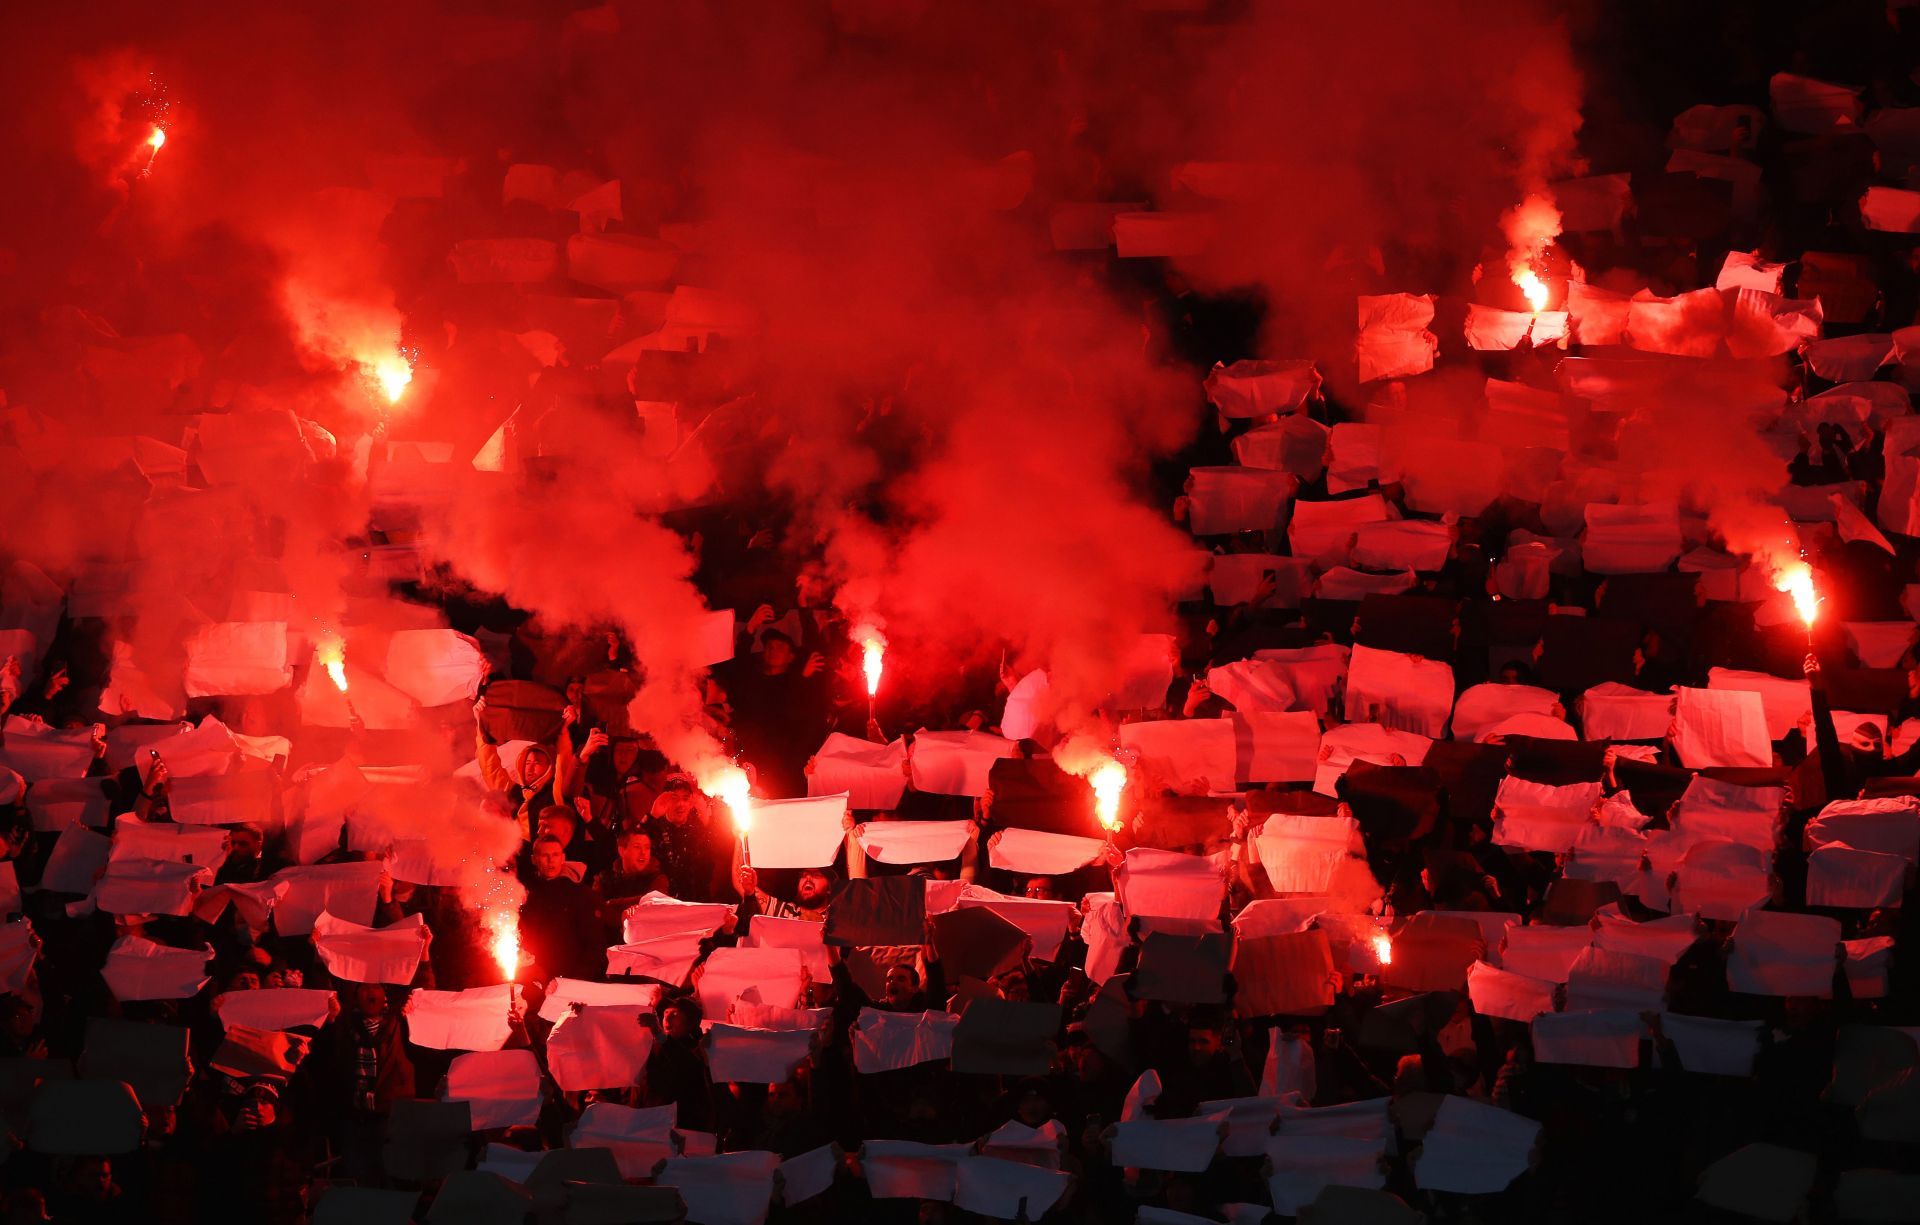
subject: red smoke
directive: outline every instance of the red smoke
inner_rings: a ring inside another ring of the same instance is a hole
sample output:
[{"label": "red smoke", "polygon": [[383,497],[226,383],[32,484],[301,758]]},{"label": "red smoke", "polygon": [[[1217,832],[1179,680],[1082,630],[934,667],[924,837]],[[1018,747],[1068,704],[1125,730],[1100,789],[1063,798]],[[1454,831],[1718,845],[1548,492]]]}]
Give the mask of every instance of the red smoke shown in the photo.
[{"label": "red smoke", "polygon": [[[618,3],[561,16],[496,17],[424,2],[297,12],[231,4],[157,13],[132,4],[15,21],[15,82],[38,95],[4,120],[47,198],[0,201],[18,256],[6,299],[21,327],[0,366],[11,401],[55,426],[29,435],[36,478],[0,497],[30,555],[64,578],[100,559],[144,558],[125,631],[158,666],[182,630],[181,591],[207,619],[228,618],[235,594],[263,585],[294,595],[303,624],[372,614],[352,543],[368,520],[418,536],[429,559],[559,626],[619,625],[646,671],[635,720],[688,762],[711,756],[688,629],[704,612],[689,544],[655,517],[676,504],[768,486],[798,515],[793,552],[821,550],[849,608],[885,620],[894,667],[938,672],[1004,645],[1052,671],[1054,697],[1069,709],[1097,705],[1138,632],[1159,630],[1203,564],[1150,482],[1150,462],[1184,444],[1206,420],[1190,372],[1167,365],[1165,328],[1098,258],[1053,253],[1046,220],[1055,202],[1133,199],[1218,213],[1220,241],[1180,269],[1206,287],[1256,286],[1269,300],[1268,356],[1316,355],[1337,379],[1346,361],[1353,283],[1326,268],[1332,253],[1426,248],[1466,265],[1520,191],[1557,171],[1577,122],[1577,81],[1560,31],[1521,5],[1404,4],[1355,10],[1265,6],[1198,18],[1114,5]],[[557,278],[532,288],[452,284],[447,262],[463,239],[565,243],[571,217],[499,201],[506,166],[519,161],[591,182],[618,176],[625,232],[674,244],[677,282],[721,293],[740,307],[645,288],[618,296]],[[638,447],[621,420],[627,357],[590,367],[619,345],[679,343],[686,309],[728,309],[732,350],[707,352],[692,417],[752,386],[672,462]],[[197,448],[188,424],[197,410],[285,412],[272,446],[227,489],[162,494],[84,457],[104,430]],[[169,141],[152,174],[128,187],[103,174],[103,153],[150,131],[149,81],[165,83]],[[1249,162],[1254,192],[1210,199],[1175,169],[1191,161]],[[513,462],[479,473],[468,462],[516,408]],[[393,406],[367,380],[405,351],[417,377]],[[380,502],[395,472],[435,486],[420,513]],[[406,467],[388,445],[451,441],[446,469]]]}]

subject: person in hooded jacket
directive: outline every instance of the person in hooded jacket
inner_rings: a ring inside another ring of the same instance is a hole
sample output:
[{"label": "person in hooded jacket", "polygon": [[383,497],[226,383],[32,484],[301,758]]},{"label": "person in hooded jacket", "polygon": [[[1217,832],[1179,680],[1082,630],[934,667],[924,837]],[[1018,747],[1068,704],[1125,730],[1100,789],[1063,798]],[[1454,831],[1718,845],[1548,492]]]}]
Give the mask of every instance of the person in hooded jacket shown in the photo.
[{"label": "person in hooded jacket", "polygon": [[[474,703],[476,722],[476,764],[488,789],[506,794],[514,803],[523,838],[530,838],[539,812],[553,805],[570,805],[580,792],[583,774],[580,758],[575,755],[568,731],[578,718],[577,710],[570,706],[562,713],[563,729],[554,744],[515,739],[496,744],[487,730],[485,697]],[[606,746],[605,732],[590,732],[587,742],[589,752]]]}]

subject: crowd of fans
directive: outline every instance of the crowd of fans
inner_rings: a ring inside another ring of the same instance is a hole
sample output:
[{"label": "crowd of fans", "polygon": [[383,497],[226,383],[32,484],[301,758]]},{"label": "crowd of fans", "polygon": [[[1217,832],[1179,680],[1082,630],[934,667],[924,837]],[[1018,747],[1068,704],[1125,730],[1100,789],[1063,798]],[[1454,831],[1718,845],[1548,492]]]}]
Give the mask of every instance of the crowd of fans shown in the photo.
[{"label": "crowd of fans", "polygon": [[[428,631],[458,690],[413,708],[447,753],[465,820],[408,812],[406,765],[355,755],[289,768],[296,712],[203,686],[185,722],[136,714],[113,626],[24,564],[8,571],[0,680],[1,902],[0,1107],[11,1135],[0,1172],[8,1221],[592,1221],[1023,1220],[1411,1222],[1734,1218],[1902,1221],[1920,1215],[1920,1002],[1908,892],[1920,854],[1920,513],[1913,510],[1911,238],[1860,223],[1857,200],[1920,162],[1905,119],[1914,85],[1875,78],[1872,97],[1792,79],[1767,105],[1689,110],[1671,140],[1697,158],[1631,178],[1639,208],[1560,236],[1554,292],[1572,342],[1493,344],[1451,304],[1361,341],[1362,359],[1405,366],[1343,403],[1308,363],[1246,362],[1249,307],[1155,282],[1157,346],[1192,361],[1212,408],[1165,492],[1214,562],[1170,634],[1144,635],[1099,711],[1055,710],[1043,662],[963,670],[933,699],[889,679],[869,694],[859,641],[817,559],[768,547],[777,526],[728,511],[689,517],[710,605],[738,608],[728,658],[701,682],[707,730],[752,777],[754,800],[734,806],[629,721],[646,648],[603,628],[568,636],[481,595],[433,597],[451,628]],[[1750,389],[1771,386],[1759,426],[1778,463],[1762,534],[1735,535],[1712,502],[1650,506],[1593,475],[1666,426],[1633,406]],[[1712,284],[1727,318],[1792,322],[1796,300],[1822,299],[1811,329],[1733,372],[1744,338],[1640,316],[1578,280],[1581,269],[1639,270],[1662,299]],[[1460,434],[1413,422],[1423,380],[1463,369],[1508,387],[1456,421],[1501,469],[1436,474],[1405,439],[1457,457]],[[365,737],[375,685],[407,688],[389,654],[387,677],[352,672],[338,733]],[[1774,580],[1803,554],[1822,602],[1810,628]],[[1492,257],[1474,311],[1521,309]],[[1557,441],[1502,445],[1516,402]],[[1107,760],[1129,777],[1110,815],[1088,779]],[[1432,323],[1443,369],[1406,363]]]}]

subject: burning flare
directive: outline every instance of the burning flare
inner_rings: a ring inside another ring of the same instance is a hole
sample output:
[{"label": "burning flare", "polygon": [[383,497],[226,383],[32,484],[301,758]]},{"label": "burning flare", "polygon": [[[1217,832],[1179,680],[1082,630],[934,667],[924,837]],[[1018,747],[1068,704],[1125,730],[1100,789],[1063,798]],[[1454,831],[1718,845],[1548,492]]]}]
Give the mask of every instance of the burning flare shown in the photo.
[{"label": "burning flare", "polygon": [[392,406],[398,403],[413,379],[413,367],[399,354],[363,362],[387,403]]},{"label": "burning flare", "polygon": [[1371,939],[1372,952],[1378,965],[1382,967],[1389,966],[1392,962],[1393,947],[1390,935],[1385,932],[1377,932]]},{"label": "burning flare", "polygon": [[863,670],[868,694],[870,698],[876,697],[883,671],[886,639],[877,629],[867,626],[856,631],[855,638],[862,644],[863,658]]},{"label": "burning flare", "polygon": [[751,826],[751,781],[746,772],[738,766],[728,765],[720,770],[701,788],[709,795],[718,798],[728,806],[739,834],[745,837]]},{"label": "burning flare", "polygon": [[1119,827],[1119,807],[1122,794],[1128,782],[1126,767],[1117,761],[1108,761],[1095,768],[1088,777],[1088,781],[1095,794],[1096,815],[1103,828],[1111,833]]},{"label": "burning flare", "polygon": [[488,909],[483,916],[483,922],[490,932],[489,951],[505,979],[511,981],[518,973],[521,951],[517,916],[511,909]]},{"label": "burning flare", "polygon": [[345,651],[344,643],[336,639],[331,639],[321,644],[317,649],[317,657],[333,683],[340,692],[345,693],[348,689],[348,681],[344,663]]},{"label": "burning flare", "polygon": [[514,982],[522,967],[522,950],[519,928],[519,912],[526,895],[525,889],[515,877],[495,863],[475,885],[473,892],[466,894],[465,901],[477,908],[480,925],[486,933],[486,949],[501,973],[503,982]]},{"label": "burning flare", "polygon": [[1562,229],[1562,216],[1550,194],[1538,191],[1528,195],[1524,201],[1503,216],[1502,227],[1509,243],[1508,262],[1510,279],[1523,293],[1531,311],[1536,314],[1546,309],[1550,301],[1550,288],[1538,273],[1539,262]]},{"label": "burning flare", "polygon": [[1821,600],[1814,587],[1812,570],[1804,561],[1793,561],[1780,566],[1774,574],[1774,586],[1776,590],[1790,594],[1800,616],[1810,631],[1815,622]]},{"label": "burning flare", "polygon": [[155,124],[145,142],[155,155],[166,143],[168,138],[165,129]]},{"label": "burning flare", "polygon": [[1546,309],[1549,302],[1549,288],[1531,268],[1523,266],[1512,274],[1513,281],[1522,291],[1529,305],[1530,310],[1536,314]]}]

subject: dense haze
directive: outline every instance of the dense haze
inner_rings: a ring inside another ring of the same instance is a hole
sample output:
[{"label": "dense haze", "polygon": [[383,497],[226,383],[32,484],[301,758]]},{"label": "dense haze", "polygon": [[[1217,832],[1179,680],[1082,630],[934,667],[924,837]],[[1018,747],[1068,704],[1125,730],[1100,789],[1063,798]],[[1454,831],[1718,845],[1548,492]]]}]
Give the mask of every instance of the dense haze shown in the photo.
[{"label": "dense haze", "polygon": [[[1047,221],[1058,202],[1121,200],[1213,214],[1213,242],[1173,270],[1206,291],[1254,292],[1268,304],[1257,356],[1315,356],[1336,388],[1348,383],[1355,289],[1458,290],[1475,261],[1502,250],[1501,215],[1572,163],[1582,87],[1564,28],[1530,5],[1246,6],[780,3],[615,4],[564,14],[544,5],[194,6],[161,14],[134,4],[11,16],[4,129],[17,188],[3,201],[9,466],[33,474],[0,494],[11,552],[64,581],[104,562],[141,562],[122,608],[138,652],[158,662],[195,618],[228,619],[236,592],[289,592],[306,629],[380,617],[355,553],[382,498],[425,502],[403,525],[445,573],[562,626],[624,628],[649,678],[635,715],[683,761],[708,755],[688,629],[703,611],[692,542],[655,516],[673,506],[719,499],[791,526],[779,548],[823,562],[850,613],[887,624],[902,666],[931,685],[1005,647],[1023,665],[1049,664],[1066,721],[1105,697],[1136,634],[1170,629],[1170,605],[1199,580],[1203,560],[1148,487],[1149,463],[1191,439],[1203,418],[1191,370],[1172,365],[1161,320],[1096,261],[1053,251]],[[559,207],[617,178],[621,233],[654,240],[652,282],[620,295],[555,276],[534,287],[459,283],[446,273],[452,243],[482,237],[565,240],[574,216],[528,201],[495,211],[508,164],[554,167],[543,204]],[[694,305],[732,321],[697,364],[711,418],[698,442],[663,460],[598,405],[621,392],[637,346],[684,347],[687,297],[674,284],[713,291]],[[223,438],[244,457],[198,487],[81,455],[104,434],[190,443],[196,457]],[[481,472],[468,462],[515,409],[518,464]],[[428,477],[382,457],[387,440],[449,444]],[[389,410],[375,376],[402,352],[417,361],[411,386]],[[197,412],[258,414],[195,427]]]}]

